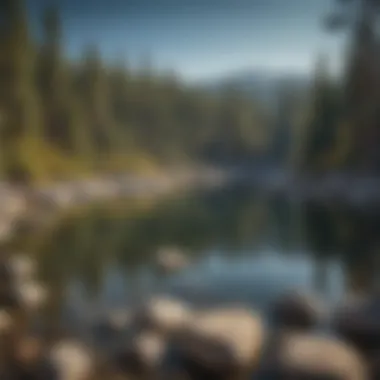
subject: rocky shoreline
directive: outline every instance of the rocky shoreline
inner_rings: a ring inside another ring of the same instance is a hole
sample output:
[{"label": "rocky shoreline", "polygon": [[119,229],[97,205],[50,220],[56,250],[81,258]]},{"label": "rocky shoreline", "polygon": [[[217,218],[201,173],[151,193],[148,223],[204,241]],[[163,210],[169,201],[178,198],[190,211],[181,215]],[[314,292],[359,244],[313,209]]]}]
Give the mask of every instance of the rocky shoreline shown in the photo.
[{"label": "rocky shoreline", "polygon": [[211,188],[221,186],[230,180],[229,174],[216,169],[203,168],[198,170],[177,169],[162,175],[153,177],[124,175],[117,175],[78,181],[60,182],[51,185],[30,187],[16,187],[6,183],[0,183],[0,243],[9,240],[17,231],[21,227],[43,223],[63,211],[76,207],[97,202],[108,201],[124,198],[148,198],[157,197],[194,188]]},{"label": "rocky shoreline", "polygon": [[[126,305],[116,311],[105,310],[101,315],[95,315],[85,322],[90,335],[90,340],[56,325],[49,327],[36,325],[41,310],[54,296],[45,285],[39,282],[37,263],[30,258],[16,253],[1,256],[0,263],[0,365],[0,379],[49,380],[169,380],[225,380],[266,379],[375,380],[379,378],[379,301],[378,294],[370,294],[342,300],[330,310],[317,295],[294,291],[286,292],[280,295],[269,310],[270,323],[262,313],[243,304],[200,308],[164,294],[158,294],[146,299],[140,299],[137,305]],[[329,334],[324,333],[329,326]]]},{"label": "rocky shoreline", "polygon": [[[9,379],[63,380],[182,379],[228,380],[257,378],[262,379],[313,379],[370,380],[379,378],[380,323],[378,294],[369,294],[342,301],[330,309],[317,297],[296,292],[282,295],[272,306],[268,321],[265,316],[244,304],[200,308],[164,294],[158,294],[135,305],[122,305],[120,310],[106,310],[104,314],[83,316],[90,333],[90,341],[67,330],[56,336],[49,331],[34,331],[34,321],[38,320],[39,310],[49,299],[49,289],[38,280],[37,263],[15,252],[4,249],[0,262],[0,341],[5,343],[0,350],[0,378]],[[191,187],[202,188],[221,186],[237,178],[204,171],[185,175],[158,180],[132,177],[115,178],[59,184],[49,187],[28,189],[0,186],[1,200],[0,206],[5,225],[9,225],[8,235],[4,232],[4,241],[16,233],[20,225],[49,221],[49,217],[76,206],[101,200],[110,200],[122,197],[144,197],[159,196]],[[191,264],[181,259],[179,252],[167,249],[158,253],[159,259],[156,264],[164,273],[182,269]],[[262,182],[263,188],[275,190],[275,186]],[[285,186],[278,186],[279,193],[284,195]]]},{"label": "rocky shoreline", "polygon": [[6,183],[0,183],[0,243],[10,238],[20,226],[35,225],[49,220],[55,215],[63,211],[80,206],[98,202],[110,201],[125,198],[152,198],[192,189],[205,189],[221,187],[233,183],[259,189],[270,195],[281,196],[297,202],[313,201],[322,202],[336,202],[349,205],[354,207],[375,209],[380,203],[380,179],[375,177],[346,175],[337,174],[320,177],[305,177],[301,178],[288,174],[272,172],[258,174],[247,171],[243,173],[232,169],[227,170],[211,168],[177,168],[159,176],[149,177],[144,176],[118,175],[75,181],[58,182],[50,185],[30,187],[16,187]]}]

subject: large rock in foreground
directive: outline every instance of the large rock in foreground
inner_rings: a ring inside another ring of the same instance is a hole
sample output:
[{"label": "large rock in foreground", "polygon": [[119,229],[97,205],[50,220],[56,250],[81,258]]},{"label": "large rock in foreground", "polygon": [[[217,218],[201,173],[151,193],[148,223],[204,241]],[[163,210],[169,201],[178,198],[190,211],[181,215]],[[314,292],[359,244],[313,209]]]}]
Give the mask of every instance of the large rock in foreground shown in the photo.
[{"label": "large rock in foreground", "polygon": [[363,380],[368,378],[367,368],[357,351],[343,342],[331,338],[299,333],[286,333],[281,335],[274,342],[268,358],[265,364],[264,376],[275,380],[279,379],[284,380],[291,379],[308,380],[312,379],[327,380]]},{"label": "large rock in foreground", "polygon": [[66,341],[62,341],[52,347],[49,357],[50,360],[57,372],[60,380],[86,380],[90,379],[94,369],[94,360],[90,349],[80,343],[75,341],[68,340]]},{"label": "large rock in foreground", "polygon": [[371,355],[375,352],[379,352],[380,348],[380,297],[363,297],[351,298],[347,300],[338,307],[334,314],[332,322],[333,327],[337,333],[361,350],[363,353]]},{"label": "large rock in foreground", "polygon": [[284,294],[278,298],[273,307],[273,316],[274,322],[277,327],[301,330],[306,330],[314,327],[320,323],[324,318],[326,314],[323,303],[314,295],[293,291]]},{"label": "large rock in foreground", "polygon": [[191,308],[187,305],[176,299],[168,297],[154,297],[146,301],[138,310],[133,318],[133,324],[139,328],[153,330],[166,334],[170,334],[178,330],[183,328],[188,324],[192,317]]},{"label": "large rock in foreground", "polygon": [[214,310],[197,312],[191,322],[178,336],[176,341],[181,357],[187,362],[207,371],[222,373],[226,373],[253,368],[257,363],[260,357],[265,336],[263,324],[261,318],[257,315],[249,310],[244,308],[223,308]]},{"label": "large rock in foreground", "polygon": [[152,331],[144,331],[136,334],[117,354],[115,359],[115,363],[118,369],[127,374],[144,375],[158,373],[165,357],[167,346],[165,338],[159,333]]}]

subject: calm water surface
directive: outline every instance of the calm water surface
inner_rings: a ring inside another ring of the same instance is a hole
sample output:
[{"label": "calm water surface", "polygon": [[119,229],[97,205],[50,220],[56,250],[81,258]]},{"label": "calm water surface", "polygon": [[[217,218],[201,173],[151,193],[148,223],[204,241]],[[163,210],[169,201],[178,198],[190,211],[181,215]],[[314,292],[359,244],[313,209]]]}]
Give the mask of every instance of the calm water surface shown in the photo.
[{"label": "calm water surface", "polygon": [[[375,210],[356,211],[345,206],[336,204],[297,203],[258,192],[250,188],[232,188],[205,193],[185,194],[150,204],[129,201],[92,208],[65,218],[56,226],[42,234],[22,238],[22,247],[40,260],[40,277],[50,286],[53,296],[46,310],[46,316],[55,323],[79,326],[100,310],[124,307],[139,300],[146,295],[165,292],[175,295],[198,305],[247,303],[265,312],[278,294],[289,288],[310,289],[321,294],[330,302],[339,299],[347,289],[375,286],[380,243],[380,213]],[[168,245],[180,247],[190,255],[193,264],[183,272],[164,277],[155,271],[154,259],[157,248]]]}]

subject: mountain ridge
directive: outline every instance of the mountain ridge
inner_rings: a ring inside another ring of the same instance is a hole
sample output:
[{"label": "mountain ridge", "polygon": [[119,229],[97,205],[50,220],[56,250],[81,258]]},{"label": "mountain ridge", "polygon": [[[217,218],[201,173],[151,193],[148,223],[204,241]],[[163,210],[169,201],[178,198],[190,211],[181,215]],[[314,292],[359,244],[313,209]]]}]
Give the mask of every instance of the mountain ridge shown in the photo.
[{"label": "mountain ridge", "polygon": [[216,78],[204,80],[198,84],[198,87],[209,92],[218,92],[226,88],[233,88],[249,96],[263,101],[272,105],[276,98],[279,89],[285,87],[290,87],[296,91],[307,91],[310,85],[310,78],[307,74],[290,72],[280,72],[268,69],[252,69],[250,70],[243,70],[239,72],[232,73]]}]

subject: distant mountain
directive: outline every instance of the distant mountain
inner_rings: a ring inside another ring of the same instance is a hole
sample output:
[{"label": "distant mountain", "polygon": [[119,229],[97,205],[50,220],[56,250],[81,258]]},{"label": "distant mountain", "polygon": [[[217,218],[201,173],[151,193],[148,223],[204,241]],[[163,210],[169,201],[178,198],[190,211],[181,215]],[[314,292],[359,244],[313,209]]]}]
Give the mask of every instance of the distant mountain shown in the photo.
[{"label": "distant mountain", "polygon": [[212,80],[204,81],[200,84],[200,87],[205,90],[215,92],[222,90],[224,88],[233,88],[239,91],[241,91],[270,105],[274,103],[278,89],[284,86],[290,87],[295,91],[306,91],[309,87],[310,83],[310,79],[306,74],[283,73],[272,72],[269,70],[252,70],[238,73]]}]

